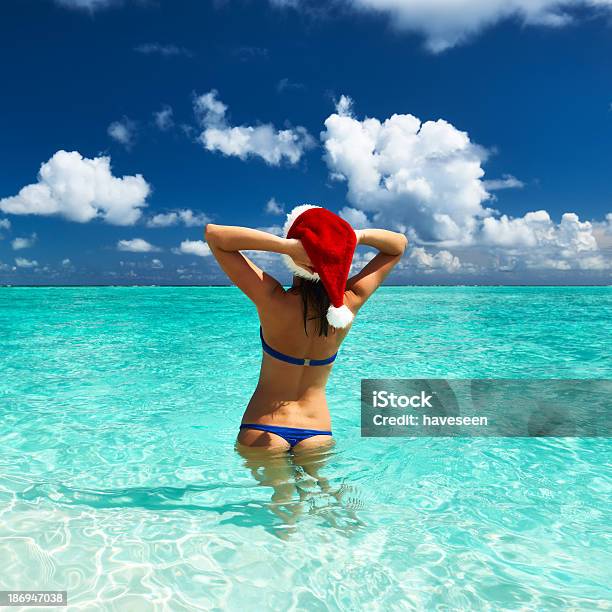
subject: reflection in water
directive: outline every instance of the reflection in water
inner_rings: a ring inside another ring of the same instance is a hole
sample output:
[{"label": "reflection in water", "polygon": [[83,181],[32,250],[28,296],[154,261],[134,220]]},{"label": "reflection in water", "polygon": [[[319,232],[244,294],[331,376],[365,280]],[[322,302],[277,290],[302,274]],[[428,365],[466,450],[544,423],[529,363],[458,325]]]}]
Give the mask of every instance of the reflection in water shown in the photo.
[{"label": "reflection in water", "polygon": [[244,464],[260,486],[271,487],[273,491],[270,504],[264,504],[252,499],[216,504],[201,503],[202,496],[215,496],[219,490],[235,489],[239,492],[245,492],[242,484],[220,481],[180,486],[130,487],[107,489],[89,489],[67,486],[60,483],[44,482],[34,483],[15,495],[20,499],[32,502],[43,499],[52,500],[57,505],[84,506],[101,510],[115,508],[139,508],[155,511],[180,511],[214,513],[220,516],[219,525],[227,523],[246,528],[261,527],[277,537],[286,538],[296,529],[299,518],[306,515],[320,519],[324,525],[334,527],[341,535],[348,535],[365,524],[357,517],[356,511],[363,508],[364,504],[354,486],[342,483],[334,488],[320,472],[333,455],[330,447],[290,452],[285,451],[273,452],[267,450],[236,445],[236,449],[244,460]]},{"label": "reflection in water", "polygon": [[315,515],[345,536],[365,525],[355,512],[364,505],[355,494],[354,487],[343,484],[333,488],[328,479],[322,475],[321,471],[333,455],[332,447],[328,445],[291,452],[244,446],[238,443],[235,450],[243,457],[245,467],[249,469],[254,479],[262,486],[271,487],[273,491],[269,508],[283,522],[272,532],[282,538],[286,538],[295,530],[299,520],[304,514]]}]

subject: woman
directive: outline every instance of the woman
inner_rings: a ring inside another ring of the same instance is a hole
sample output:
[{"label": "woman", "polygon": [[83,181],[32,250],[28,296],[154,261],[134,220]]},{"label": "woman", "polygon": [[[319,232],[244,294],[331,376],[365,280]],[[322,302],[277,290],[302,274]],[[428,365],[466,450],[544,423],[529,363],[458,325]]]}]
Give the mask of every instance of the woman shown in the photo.
[{"label": "woman", "polygon": [[[235,285],[241,289],[257,308],[261,325],[263,356],[258,384],[245,411],[238,437],[238,446],[278,451],[289,450],[297,452],[332,444],[331,421],[325,391],[335,356],[350,327],[334,327],[329,321],[343,321],[336,325],[345,325],[344,312],[351,319],[382,282],[404,253],[408,241],[403,234],[380,229],[352,230],[349,225],[331,212],[319,207],[301,206],[288,215],[284,238],[266,232],[248,228],[208,224],[205,231],[206,241],[221,267]],[[355,244],[377,248],[379,252],[358,274],[344,281],[338,298],[326,276],[325,250],[322,246],[348,253],[347,275]],[[294,272],[292,287],[286,290],[279,282],[262,270],[243,254],[243,250],[268,251],[284,255]],[[299,223],[309,223],[301,239],[295,238]],[[331,305],[329,293],[333,293],[337,305]],[[324,282],[310,280],[318,277],[319,272]]]}]

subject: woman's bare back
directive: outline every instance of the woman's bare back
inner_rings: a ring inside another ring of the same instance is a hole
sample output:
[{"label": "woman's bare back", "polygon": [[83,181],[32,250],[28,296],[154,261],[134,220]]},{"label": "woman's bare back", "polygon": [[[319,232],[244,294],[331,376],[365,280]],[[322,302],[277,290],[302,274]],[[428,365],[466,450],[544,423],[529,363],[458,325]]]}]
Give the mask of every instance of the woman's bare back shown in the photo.
[{"label": "woman's bare back", "polygon": [[[263,352],[258,384],[244,414],[243,422],[272,424],[280,426],[302,427],[312,429],[329,429],[331,424],[325,393],[326,386],[333,364],[321,366],[302,366],[290,364],[275,358]],[[298,290],[292,288],[288,290],[279,290],[277,295],[263,308],[258,309],[264,341],[280,353],[302,359],[325,359],[337,353],[350,328],[338,329],[329,326],[328,335],[319,335],[320,322],[313,313],[308,313],[305,331],[302,300]]]}]

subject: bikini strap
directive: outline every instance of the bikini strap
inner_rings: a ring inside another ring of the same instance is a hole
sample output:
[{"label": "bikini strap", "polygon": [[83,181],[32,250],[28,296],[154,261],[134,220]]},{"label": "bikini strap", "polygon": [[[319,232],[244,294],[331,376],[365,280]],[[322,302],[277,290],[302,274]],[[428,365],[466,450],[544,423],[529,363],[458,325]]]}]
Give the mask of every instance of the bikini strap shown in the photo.
[{"label": "bikini strap", "polygon": [[313,359],[301,359],[286,355],[276,350],[267,344],[263,336],[262,329],[260,325],[260,337],[263,351],[267,353],[271,356],[277,359],[294,365],[309,366],[318,366],[327,365],[333,362],[337,358],[337,353],[328,358],[319,360]]}]

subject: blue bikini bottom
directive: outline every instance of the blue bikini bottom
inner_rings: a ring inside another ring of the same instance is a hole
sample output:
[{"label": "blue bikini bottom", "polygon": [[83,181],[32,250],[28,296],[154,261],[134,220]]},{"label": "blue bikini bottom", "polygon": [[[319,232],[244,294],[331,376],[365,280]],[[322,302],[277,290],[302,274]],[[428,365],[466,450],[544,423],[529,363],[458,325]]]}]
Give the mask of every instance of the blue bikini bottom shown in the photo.
[{"label": "blue bikini bottom", "polygon": [[290,449],[300,442],[314,436],[323,435],[331,436],[332,432],[330,431],[307,429],[284,427],[280,427],[262,424],[241,424],[239,429],[248,429],[261,431],[277,435],[283,438],[290,445]]}]

